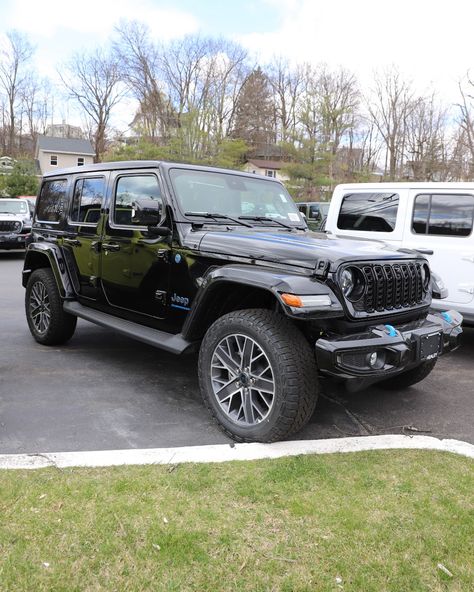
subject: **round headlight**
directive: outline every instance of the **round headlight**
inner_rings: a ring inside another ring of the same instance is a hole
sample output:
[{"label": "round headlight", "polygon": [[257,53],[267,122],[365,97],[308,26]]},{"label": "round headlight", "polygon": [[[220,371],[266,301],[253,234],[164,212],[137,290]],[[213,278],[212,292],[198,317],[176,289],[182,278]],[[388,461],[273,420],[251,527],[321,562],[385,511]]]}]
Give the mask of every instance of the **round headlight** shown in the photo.
[{"label": "round headlight", "polygon": [[19,231],[21,229],[22,225],[20,222],[15,222],[14,229],[15,231]]},{"label": "round headlight", "polygon": [[427,264],[423,264],[421,268],[421,274],[422,286],[424,291],[427,291],[429,287],[431,277],[430,274],[430,270]]},{"label": "round headlight", "polygon": [[354,275],[352,271],[348,268],[342,272],[341,277],[341,288],[343,293],[345,297],[349,296],[354,288]]}]

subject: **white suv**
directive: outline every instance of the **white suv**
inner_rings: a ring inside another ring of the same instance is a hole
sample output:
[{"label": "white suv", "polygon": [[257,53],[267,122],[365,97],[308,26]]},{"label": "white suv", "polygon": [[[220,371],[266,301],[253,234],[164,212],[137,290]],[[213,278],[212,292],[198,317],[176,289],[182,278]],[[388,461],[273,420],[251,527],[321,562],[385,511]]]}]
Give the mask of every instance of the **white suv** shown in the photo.
[{"label": "white suv", "polygon": [[474,183],[386,183],[368,184],[338,185],[334,191],[325,227],[326,231],[339,236],[379,240],[399,248],[415,249],[427,257],[433,272],[440,277],[448,291],[447,299],[433,300],[432,308],[439,310],[454,308],[463,314],[466,323],[474,325]]}]

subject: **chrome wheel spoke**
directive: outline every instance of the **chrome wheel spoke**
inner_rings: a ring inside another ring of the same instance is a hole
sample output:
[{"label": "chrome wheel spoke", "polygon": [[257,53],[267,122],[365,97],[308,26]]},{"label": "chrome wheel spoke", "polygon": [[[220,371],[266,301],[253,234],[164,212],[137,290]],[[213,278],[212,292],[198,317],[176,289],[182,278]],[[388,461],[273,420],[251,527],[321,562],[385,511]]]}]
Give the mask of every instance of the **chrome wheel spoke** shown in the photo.
[{"label": "chrome wheel spoke", "polygon": [[30,317],[33,324],[38,333],[46,333],[49,327],[51,319],[51,308],[48,293],[45,285],[41,282],[36,282],[32,287],[29,300],[29,305]]},{"label": "chrome wheel spoke", "polygon": [[269,359],[264,351],[256,341],[246,335],[238,334],[232,334],[222,339],[215,348],[211,360],[211,383],[215,398],[222,410],[230,420],[237,424],[248,426],[256,425],[267,417],[273,407],[275,391],[274,373]]}]

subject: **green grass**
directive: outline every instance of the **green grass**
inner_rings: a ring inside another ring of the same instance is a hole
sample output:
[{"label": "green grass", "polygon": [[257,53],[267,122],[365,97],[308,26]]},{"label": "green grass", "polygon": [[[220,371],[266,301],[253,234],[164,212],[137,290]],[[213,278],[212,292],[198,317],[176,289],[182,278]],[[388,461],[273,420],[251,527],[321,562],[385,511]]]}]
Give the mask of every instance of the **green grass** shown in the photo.
[{"label": "green grass", "polygon": [[[4,471],[0,473],[0,590],[63,591],[223,591],[386,591],[468,591],[474,589],[474,484],[472,460],[446,453],[419,451],[382,451],[339,455],[306,456],[266,461],[168,467],[159,466],[27,471]],[[440,562],[452,573],[452,578],[437,567]]]}]

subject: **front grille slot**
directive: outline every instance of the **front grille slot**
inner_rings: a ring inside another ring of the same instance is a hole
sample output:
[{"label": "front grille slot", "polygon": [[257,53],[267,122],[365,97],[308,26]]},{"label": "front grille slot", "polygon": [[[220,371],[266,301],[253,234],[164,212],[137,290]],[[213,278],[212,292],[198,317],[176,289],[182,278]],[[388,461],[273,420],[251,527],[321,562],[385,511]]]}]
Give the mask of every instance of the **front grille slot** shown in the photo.
[{"label": "front grille slot", "polygon": [[6,220],[8,221],[0,221],[0,232],[14,232],[16,231],[15,227],[17,223],[16,221],[10,221]]},{"label": "front grille slot", "polygon": [[351,303],[357,312],[376,313],[409,308],[423,303],[424,294],[422,280],[421,264],[416,261],[378,264],[374,263],[357,266],[363,274],[366,286],[364,293],[358,301]]}]

